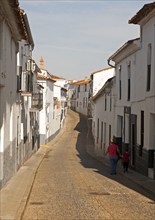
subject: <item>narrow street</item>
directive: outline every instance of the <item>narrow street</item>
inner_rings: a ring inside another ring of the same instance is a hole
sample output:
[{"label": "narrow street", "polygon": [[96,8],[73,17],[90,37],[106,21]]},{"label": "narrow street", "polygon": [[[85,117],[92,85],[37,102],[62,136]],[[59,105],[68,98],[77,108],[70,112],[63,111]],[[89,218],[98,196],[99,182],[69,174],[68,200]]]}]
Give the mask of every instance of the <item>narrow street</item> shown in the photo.
[{"label": "narrow street", "polygon": [[136,220],[140,219],[153,220],[155,216],[155,206],[149,198],[140,193],[133,183],[125,183],[125,180],[121,179],[120,173],[115,176],[110,176],[108,167],[105,166],[87,154],[85,149],[88,136],[87,135],[87,124],[85,118],[70,110],[69,111],[64,130],[61,134],[57,142],[53,145],[48,144],[49,150],[38,169],[24,214],[23,215],[22,220],[69,220],[69,219],[76,220],[91,219],[95,220],[110,219],[123,219]]}]

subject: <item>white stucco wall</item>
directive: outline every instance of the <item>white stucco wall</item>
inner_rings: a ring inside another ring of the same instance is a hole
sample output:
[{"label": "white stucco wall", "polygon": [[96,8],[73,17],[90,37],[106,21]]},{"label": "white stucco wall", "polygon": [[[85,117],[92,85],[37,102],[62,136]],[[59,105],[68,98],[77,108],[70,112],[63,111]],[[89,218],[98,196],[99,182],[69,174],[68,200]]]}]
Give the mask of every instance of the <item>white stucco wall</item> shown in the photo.
[{"label": "white stucco wall", "polygon": [[75,88],[76,94],[75,109],[76,111],[82,114],[87,115],[88,111],[88,105],[90,90],[90,83],[85,83],[87,84],[76,85]]},{"label": "white stucco wall", "polygon": [[[140,124],[141,126],[140,117],[140,112],[144,110],[144,149],[155,149],[155,134],[152,130],[153,123],[155,123],[155,27],[155,16],[142,26],[142,43],[140,51],[137,53],[136,70],[136,76],[134,82],[136,90],[135,91],[136,97],[132,103],[132,113],[137,115],[138,116],[137,121],[137,142],[139,146],[140,144],[140,128],[141,130]],[[150,91],[146,91],[147,73],[147,54],[148,44],[152,44],[152,49],[151,70],[151,82]]]},{"label": "white stucco wall", "polygon": [[43,92],[43,108],[40,112],[39,114],[40,116],[40,126],[41,144],[47,143],[52,137],[55,133],[56,132],[56,128],[54,122],[53,113],[54,115],[54,85],[53,81],[49,80],[38,80],[38,83],[42,85],[44,87]]},{"label": "white stucco wall", "polygon": [[115,75],[115,73],[114,68],[108,68],[106,69],[105,69],[101,71],[99,71],[93,74],[93,96],[100,90],[107,80]]},{"label": "white stucco wall", "polygon": [[16,153],[17,129],[17,122],[16,99],[16,85],[17,77],[16,79],[17,65],[17,61],[16,52],[17,50],[16,43],[12,37],[10,30],[5,21],[0,22],[2,32],[0,33],[1,37],[0,43],[1,47],[0,64],[0,117],[0,172],[0,182],[2,181],[4,183],[15,173],[16,169],[15,163],[16,157]]},{"label": "white stucco wall", "polygon": [[[155,120],[155,27],[154,29],[155,23],[155,16],[148,20],[146,19],[147,22],[142,23],[141,39],[137,41],[137,47],[139,42],[139,48],[131,54],[127,53],[129,52],[132,45],[125,49],[125,51],[120,53],[116,58],[116,88],[117,92],[116,113],[115,122],[116,126],[115,127],[116,135],[119,135],[118,126],[118,116],[122,116],[123,120],[122,126],[123,124],[122,134],[123,142],[129,143],[128,137],[130,132],[128,126],[124,121],[125,120],[124,115],[124,107],[131,107],[131,114],[136,115],[137,117],[137,145],[141,145],[141,111],[144,111],[144,144],[143,148],[147,150],[154,148],[155,144],[155,136],[152,130],[153,124]],[[151,68],[151,82],[150,89],[151,90],[147,91],[147,66],[148,46],[150,43],[152,47]],[[128,77],[127,66],[130,61],[131,67],[131,93],[130,100],[127,100],[127,83]],[[121,74],[122,96],[120,101],[119,97],[119,68],[121,65]],[[124,52],[124,57],[121,61],[117,62],[123,55]],[[125,123],[127,127],[123,127]]]},{"label": "white stucco wall", "polygon": [[[107,94],[106,95],[104,91],[93,103],[94,103],[94,111],[93,126],[94,132],[93,132],[95,143],[95,150],[98,155],[103,156],[109,144],[109,140],[115,135],[114,133],[115,119],[114,121],[115,113],[115,81],[113,78],[113,86],[110,93]],[[106,99],[106,111],[105,108],[105,97]],[[111,134],[109,133],[110,127],[111,125]],[[110,108],[110,98],[111,100],[111,111]],[[98,120],[99,122],[99,128],[98,125]],[[101,126],[103,126],[102,130],[101,127]],[[98,131],[98,127],[99,129],[99,134]]]}]

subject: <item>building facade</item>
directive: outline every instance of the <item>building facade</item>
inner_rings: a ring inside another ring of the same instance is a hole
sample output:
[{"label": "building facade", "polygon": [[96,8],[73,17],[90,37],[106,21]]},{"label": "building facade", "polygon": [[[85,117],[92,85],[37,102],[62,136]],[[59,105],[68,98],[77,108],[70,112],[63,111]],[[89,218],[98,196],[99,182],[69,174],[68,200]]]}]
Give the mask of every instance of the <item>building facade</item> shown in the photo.
[{"label": "building facade", "polygon": [[86,79],[75,82],[72,83],[72,94],[70,102],[71,104],[71,108],[76,111],[82,114],[87,116],[88,114],[88,104],[91,92],[90,85],[91,80],[87,78]]},{"label": "building facade", "polygon": [[[34,151],[37,147],[33,141],[32,143],[32,136],[35,137],[37,136],[32,132],[32,128],[38,116],[30,113],[30,108],[33,108],[32,103],[33,103],[31,97],[32,97],[33,87],[31,92],[25,87],[26,79],[28,77],[30,82],[30,76],[35,75],[35,71],[32,69],[28,72],[26,65],[28,60],[30,60],[32,50],[34,46],[26,14],[19,8],[18,1],[12,0],[2,0],[0,3],[0,188],[10,179],[24,162]],[[29,95],[24,96],[23,92],[29,92]],[[28,84],[32,87],[34,81],[30,83]],[[21,77],[25,74],[25,79]],[[33,122],[31,119],[35,118]],[[36,133],[39,131],[37,129]]]},{"label": "building facade", "polygon": [[115,129],[115,133],[117,141],[122,147],[122,151],[124,151],[126,147],[129,148],[131,155],[131,166],[138,171],[151,178],[155,178],[155,107],[155,27],[155,3],[151,3],[143,6],[143,7],[134,17],[129,20],[129,23],[140,25],[140,38],[131,40],[126,43],[109,58],[109,62],[113,61],[115,62],[116,76],[116,83],[117,99],[116,106]]},{"label": "building facade", "polygon": [[113,78],[108,79],[104,85],[98,92],[95,96],[92,97],[92,101],[94,106],[94,112],[92,122],[92,131],[94,139],[94,143],[95,151],[96,155],[101,156],[103,156],[109,144],[111,139],[114,135],[114,131],[115,103],[116,94],[115,93],[115,77],[111,77]]},{"label": "building facade", "polygon": [[39,126],[40,140],[40,144],[45,144],[51,140],[53,136],[53,116],[54,108],[53,104],[54,96],[54,82],[56,82],[52,79],[47,71],[41,69],[41,73],[38,73],[38,82],[43,88],[43,109],[40,111],[39,116],[39,121],[40,125]]},{"label": "building facade", "polygon": [[92,92],[91,90],[92,96],[95,96],[99,90],[103,87],[107,80],[115,75],[114,68],[112,67],[106,67],[108,68],[104,68],[104,69],[93,72],[90,76],[91,80],[91,82],[92,86],[91,84]]}]

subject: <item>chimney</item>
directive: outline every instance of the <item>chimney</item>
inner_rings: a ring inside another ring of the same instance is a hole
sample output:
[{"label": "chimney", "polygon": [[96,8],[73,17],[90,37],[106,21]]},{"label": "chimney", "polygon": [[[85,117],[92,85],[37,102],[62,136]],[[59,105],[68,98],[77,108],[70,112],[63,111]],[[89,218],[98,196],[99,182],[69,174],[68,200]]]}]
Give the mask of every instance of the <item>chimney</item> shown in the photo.
[{"label": "chimney", "polygon": [[44,61],[41,55],[40,64],[40,69],[44,69]]}]

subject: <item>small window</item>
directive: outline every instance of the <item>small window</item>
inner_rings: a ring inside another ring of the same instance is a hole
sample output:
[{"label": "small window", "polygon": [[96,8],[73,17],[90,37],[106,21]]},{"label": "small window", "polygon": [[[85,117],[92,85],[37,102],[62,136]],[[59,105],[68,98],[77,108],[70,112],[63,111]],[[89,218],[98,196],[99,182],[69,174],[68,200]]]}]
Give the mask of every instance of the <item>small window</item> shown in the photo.
[{"label": "small window", "polygon": [[110,93],[110,112],[112,109],[112,95]]},{"label": "small window", "polygon": [[98,117],[97,124],[97,143],[98,145],[99,137],[99,119]]},{"label": "small window", "polygon": [[119,98],[121,101],[121,94],[122,96],[121,92],[122,94],[121,81],[121,65],[119,68]]},{"label": "small window", "polygon": [[131,88],[130,90],[131,82],[130,84],[131,80],[131,64],[129,63],[127,67],[128,78],[127,87],[127,99],[129,102],[130,98],[130,94]]},{"label": "small window", "polygon": [[148,45],[147,58],[147,82],[145,83],[147,83],[146,87],[146,91],[150,91],[151,83],[151,60],[152,52],[152,48],[151,44]]},{"label": "small window", "polygon": [[107,98],[105,94],[105,112],[107,109]]}]

